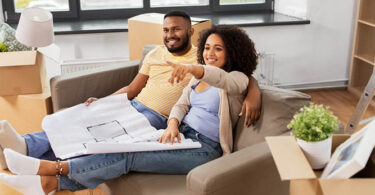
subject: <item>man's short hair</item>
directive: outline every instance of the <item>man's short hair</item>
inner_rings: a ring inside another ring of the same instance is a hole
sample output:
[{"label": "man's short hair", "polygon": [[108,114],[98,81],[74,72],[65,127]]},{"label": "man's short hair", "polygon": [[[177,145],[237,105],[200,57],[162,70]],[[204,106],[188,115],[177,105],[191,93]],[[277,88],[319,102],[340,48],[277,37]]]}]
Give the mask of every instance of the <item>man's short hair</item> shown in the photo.
[{"label": "man's short hair", "polygon": [[182,17],[187,21],[188,21],[189,25],[191,25],[191,19],[190,17],[186,12],[182,11],[172,11],[168,12],[166,15],[165,13],[164,19],[167,19],[165,18],[175,16]]}]

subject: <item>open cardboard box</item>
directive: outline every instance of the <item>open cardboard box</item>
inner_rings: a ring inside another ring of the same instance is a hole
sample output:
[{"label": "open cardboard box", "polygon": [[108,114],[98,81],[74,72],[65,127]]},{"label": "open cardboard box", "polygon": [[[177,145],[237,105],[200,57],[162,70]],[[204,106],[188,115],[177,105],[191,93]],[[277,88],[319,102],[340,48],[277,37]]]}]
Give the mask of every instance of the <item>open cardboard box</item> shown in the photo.
[{"label": "open cardboard box", "polygon": [[60,48],[53,43],[49,46],[40,48],[36,51],[22,51],[6,52],[0,53],[0,96],[2,96],[32,94],[39,94],[43,92],[49,92],[49,79],[54,76],[60,74],[60,54]]},{"label": "open cardboard box", "polygon": [[[142,52],[145,45],[152,44],[163,45],[163,38],[162,40],[163,33],[163,28],[164,14],[156,13],[144,13],[146,14],[141,14],[128,19],[128,30],[129,50],[130,60],[134,60],[142,58]],[[203,30],[211,27],[211,20],[191,17],[192,26],[194,29],[194,33],[191,39],[193,45],[197,44],[199,36],[199,32]]]},{"label": "open cardboard box", "polygon": [[27,94],[42,93],[42,87],[40,71],[40,63],[38,60],[37,55],[42,55],[36,51],[19,51],[17,52],[8,52],[0,53],[0,96],[9,95]]},{"label": "open cardboard box", "polygon": [[60,48],[54,44],[48,46],[39,48],[37,51],[20,51],[0,53],[0,96],[2,96],[32,94],[49,93],[49,80],[54,76],[61,74],[60,65]]},{"label": "open cardboard box", "polygon": [[[302,150],[300,149],[293,136],[279,136],[275,137],[265,137],[268,144],[281,178],[282,181],[290,180],[290,195],[375,195],[375,179],[369,178],[331,179],[320,179],[321,171],[313,171],[309,163],[305,157]],[[332,151],[335,151],[336,147],[338,146],[351,136],[347,135],[333,135],[332,144]]]}]

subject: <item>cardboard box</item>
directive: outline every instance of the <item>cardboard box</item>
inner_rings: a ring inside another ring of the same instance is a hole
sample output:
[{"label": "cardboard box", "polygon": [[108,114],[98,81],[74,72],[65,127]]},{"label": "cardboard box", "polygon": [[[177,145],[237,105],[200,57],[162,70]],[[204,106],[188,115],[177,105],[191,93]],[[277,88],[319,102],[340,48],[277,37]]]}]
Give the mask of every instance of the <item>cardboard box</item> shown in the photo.
[{"label": "cardboard box", "polygon": [[28,51],[8,52],[0,53],[0,96],[30,94],[38,94],[49,91],[49,79],[53,76],[55,76],[61,73],[59,66],[60,66],[60,49],[56,45],[52,44],[52,45],[38,49],[38,51]]},{"label": "cardboard box", "polygon": [[38,48],[38,52],[43,55],[39,55],[36,57],[38,57],[37,61],[40,62],[40,73],[41,77],[42,89],[43,93],[49,93],[50,91],[50,79],[55,76],[60,75],[61,75],[61,60],[60,56],[61,54],[60,49],[57,45],[53,44],[50,45],[46,47],[44,47]]},{"label": "cardboard box", "polygon": [[42,93],[42,88],[40,72],[40,64],[38,60],[37,55],[41,55],[36,51],[22,51],[18,52],[10,52],[0,53],[0,96],[6,95],[29,94],[38,93]]},{"label": "cardboard box", "polygon": [[[50,95],[49,81],[51,77],[61,74],[60,64],[60,48],[53,43],[49,46],[40,48],[36,51],[14,52],[0,53],[0,115],[0,120],[8,120],[21,135],[42,130],[41,123],[45,115],[52,113],[52,101]],[[21,86],[16,88],[21,90],[16,90],[11,86]],[[11,94],[21,94],[24,93],[25,95],[8,95]],[[25,93],[35,93],[37,94],[25,94]],[[6,59],[6,61],[1,61],[1,60]]]},{"label": "cardboard box", "polygon": [[[130,60],[140,59],[142,56],[143,47],[148,44],[152,44],[163,45],[163,38],[162,40],[163,33],[162,26],[163,24],[164,14],[154,13],[148,13],[146,14],[141,14],[128,19],[128,34],[129,46]],[[211,21],[207,19],[203,19],[191,17],[192,25],[194,29],[194,33],[191,39],[193,45],[196,45],[198,40],[199,33],[203,30],[211,27]]]},{"label": "cardboard box", "polygon": [[23,95],[7,96],[0,96],[0,120],[8,120],[11,124],[19,133],[23,135],[27,133],[42,131],[41,123],[45,115],[52,113],[52,103],[51,98],[49,93],[44,93],[42,94]]},{"label": "cardboard box", "polygon": [[[349,179],[319,179],[322,171],[313,171],[310,165],[296,142],[295,138],[292,136],[280,136],[276,137],[265,137],[268,144],[281,178],[282,181],[290,180],[290,195],[352,195],[356,194],[365,195],[375,194],[375,179],[366,178],[366,179],[353,178]],[[332,151],[336,150],[336,147],[350,137],[349,135],[334,135],[332,142]]]}]

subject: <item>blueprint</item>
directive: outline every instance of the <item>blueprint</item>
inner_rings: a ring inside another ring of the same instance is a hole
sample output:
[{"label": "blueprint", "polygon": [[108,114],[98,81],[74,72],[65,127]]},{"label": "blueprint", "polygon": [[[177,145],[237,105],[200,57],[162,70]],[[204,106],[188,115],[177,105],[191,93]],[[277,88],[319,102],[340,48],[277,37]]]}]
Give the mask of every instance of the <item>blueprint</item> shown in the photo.
[{"label": "blueprint", "polygon": [[100,153],[134,152],[143,151],[170,150],[202,147],[199,142],[194,142],[189,139],[185,139],[181,133],[181,143],[169,144],[157,143],[164,130],[157,130],[151,126],[147,119],[133,107],[128,99],[126,94],[118,94],[120,95],[109,96],[96,101],[87,106],[80,104],[47,116],[43,119],[42,126],[46,133],[57,158],[65,159],[82,155]]}]

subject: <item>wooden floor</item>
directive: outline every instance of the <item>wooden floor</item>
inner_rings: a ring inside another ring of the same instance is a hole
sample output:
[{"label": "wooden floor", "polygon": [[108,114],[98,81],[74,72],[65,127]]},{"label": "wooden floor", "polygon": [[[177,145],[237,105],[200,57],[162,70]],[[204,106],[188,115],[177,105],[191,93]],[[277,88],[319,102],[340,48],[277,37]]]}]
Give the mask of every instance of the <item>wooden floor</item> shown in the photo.
[{"label": "wooden floor", "polygon": [[[312,96],[312,101],[318,104],[323,104],[330,107],[333,112],[339,119],[345,127],[348,122],[357,104],[358,100],[355,96],[351,94],[345,89],[330,89],[328,90],[301,91],[308,94]],[[105,193],[99,189],[93,190],[86,190],[78,192],[73,193],[68,191],[64,191],[56,193],[56,195],[105,195]],[[20,194],[0,183],[0,195],[18,195]],[[369,107],[366,112],[363,118],[364,119],[375,116],[375,110],[373,107]]]},{"label": "wooden floor", "polygon": [[[329,89],[325,90],[321,90],[301,91],[308,94],[312,97],[313,102],[318,104],[322,104],[326,106],[330,106],[332,111],[339,119],[343,124],[345,128],[349,121],[354,110],[357,105],[359,98],[350,93],[345,89]],[[361,120],[366,119],[375,116],[375,107],[369,106]],[[359,130],[363,125],[356,129]]]}]

